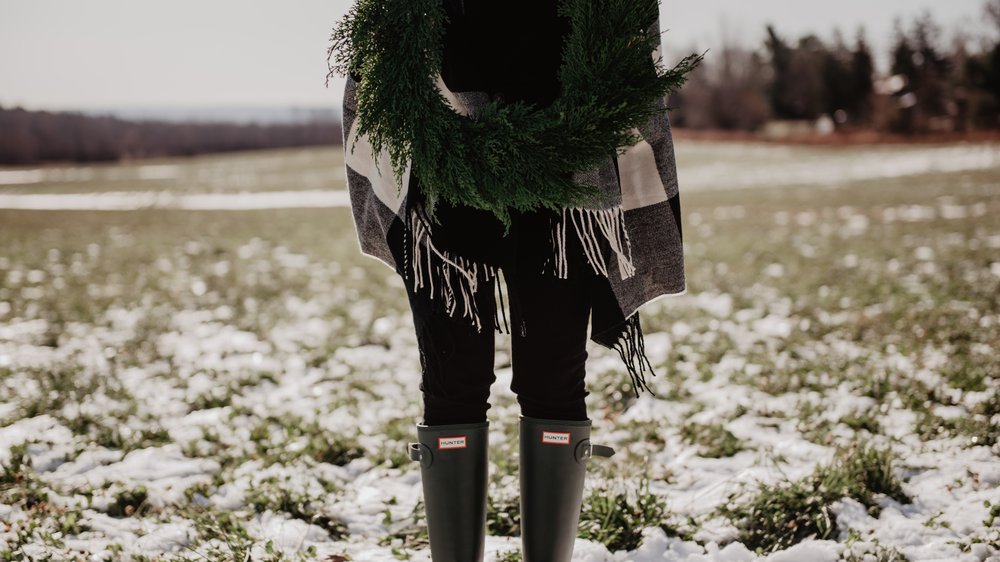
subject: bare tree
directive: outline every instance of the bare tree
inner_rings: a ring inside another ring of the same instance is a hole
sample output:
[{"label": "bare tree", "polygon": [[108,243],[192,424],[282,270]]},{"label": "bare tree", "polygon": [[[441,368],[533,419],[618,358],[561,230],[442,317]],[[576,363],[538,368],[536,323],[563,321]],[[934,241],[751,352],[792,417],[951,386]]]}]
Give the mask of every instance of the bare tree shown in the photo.
[{"label": "bare tree", "polygon": [[1000,0],[988,0],[985,6],[984,10],[988,19],[992,21],[1000,32]]},{"label": "bare tree", "polygon": [[204,153],[265,148],[336,144],[343,140],[339,122],[321,122],[281,125],[243,125],[231,123],[172,123],[156,121],[129,121],[107,116],[91,116],[70,112],[29,111],[19,108],[7,109],[0,107],[0,164],[30,164],[52,161],[112,161],[130,157],[189,155]]}]

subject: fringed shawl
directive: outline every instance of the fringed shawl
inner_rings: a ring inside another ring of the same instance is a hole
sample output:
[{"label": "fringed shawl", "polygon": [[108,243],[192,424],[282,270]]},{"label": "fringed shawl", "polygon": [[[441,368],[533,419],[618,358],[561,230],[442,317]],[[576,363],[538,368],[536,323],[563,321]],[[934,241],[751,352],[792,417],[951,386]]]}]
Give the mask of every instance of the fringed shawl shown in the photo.
[{"label": "fringed shawl", "polygon": [[[599,168],[577,174],[577,181],[597,185],[607,194],[604,205],[593,208],[566,208],[551,218],[548,239],[538,243],[551,252],[544,262],[546,272],[566,279],[569,271],[566,252],[568,236],[576,236],[593,271],[606,282],[593,298],[590,340],[619,352],[637,393],[646,387],[645,372],[655,373],[645,355],[638,309],[661,296],[682,294],[686,291],[678,188],[673,143],[665,98],[662,101],[663,111],[638,130],[643,140],[609,159]],[[402,178],[394,177],[387,152],[375,154],[368,140],[356,133],[356,77],[348,77],[343,100],[343,125],[347,182],[361,252],[382,262],[413,281],[416,288],[429,291],[452,314],[468,318],[471,329],[483,329],[473,297],[485,280],[496,279],[498,312],[504,315],[499,263],[485,258],[489,253],[458,252],[437,235],[422,210],[417,174],[408,166]],[[450,90],[439,73],[436,85],[457,113],[473,117],[497,92]],[[406,263],[398,263],[390,244],[403,244]],[[651,53],[654,60],[660,57],[660,46]],[[531,98],[521,87],[519,99]],[[490,245],[489,236],[474,242]],[[397,192],[397,179],[402,179],[403,191]],[[495,319],[493,329],[501,329],[499,319]],[[653,31],[659,35],[659,23],[655,22]]]}]

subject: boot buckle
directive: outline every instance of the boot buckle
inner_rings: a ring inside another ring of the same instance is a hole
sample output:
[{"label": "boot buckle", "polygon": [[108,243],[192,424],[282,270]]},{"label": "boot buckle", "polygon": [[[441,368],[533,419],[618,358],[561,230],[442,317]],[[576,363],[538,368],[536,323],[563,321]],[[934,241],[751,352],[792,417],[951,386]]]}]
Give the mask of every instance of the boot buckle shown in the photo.
[{"label": "boot buckle", "polygon": [[421,443],[417,442],[410,442],[408,445],[408,454],[411,461],[419,461],[422,467],[427,468],[433,463],[433,454],[429,448]]}]

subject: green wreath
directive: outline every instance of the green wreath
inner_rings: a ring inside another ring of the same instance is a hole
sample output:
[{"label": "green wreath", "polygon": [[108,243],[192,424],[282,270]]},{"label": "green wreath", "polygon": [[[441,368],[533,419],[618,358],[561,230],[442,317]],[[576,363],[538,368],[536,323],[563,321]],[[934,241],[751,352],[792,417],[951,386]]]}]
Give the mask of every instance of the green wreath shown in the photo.
[{"label": "green wreath", "polygon": [[654,61],[650,54],[661,38],[653,29],[659,15],[659,0],[559,0],[558,13],[569,18],[571,28],[563,46],[560,73],[562,93],[549,107],[491,101],[473,118],[457,114],[437,88],[434,80],[441,67],[446,14],[442,0],[358,0],[333,30],[328,56],[329,73],[359,76],[356,94],[358,135],[367,135],[376,153],[387,148],[400,191],[407,162],[418,175],[427,200],[427,211],[431,218],[439,200],[491,211],[509,231],[511,207],[522,211],[544,207],[557,211],[566,206],[593,206],[604,196],[597,186],[575,183],[571,174],[601,166],[610,155],[641,140],[632,130],[662,111],[663,97],[679,88],[704,55],[690,54],[669,71],[662,68],[662,58]]}]

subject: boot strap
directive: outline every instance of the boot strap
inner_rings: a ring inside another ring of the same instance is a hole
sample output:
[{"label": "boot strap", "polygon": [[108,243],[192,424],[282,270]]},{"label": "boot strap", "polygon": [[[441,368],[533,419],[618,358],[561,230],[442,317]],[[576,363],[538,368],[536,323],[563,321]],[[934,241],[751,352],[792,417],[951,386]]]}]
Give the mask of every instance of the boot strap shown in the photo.
[{"label": "boot strap", "polygon": [[614,453],[613,448],[607,446],[592,444],[588,438],[578,444],[575,456],[577,461],[579,461],[593,457],[611,457]]},{"label": "boot strap", "polygon": [[422,467],[427,468],[433,463],[433,455],[430,450],[424,445],[418,442],[410,442],[408,445],[408,454],[411,461],[419,461]]},{"label": "boot strap", "polygon": [[591,451],[591,456],[598,457],[610,457],[615,453],[614,449],[608,446],[600,445],[591,445],[592,453]]}]

